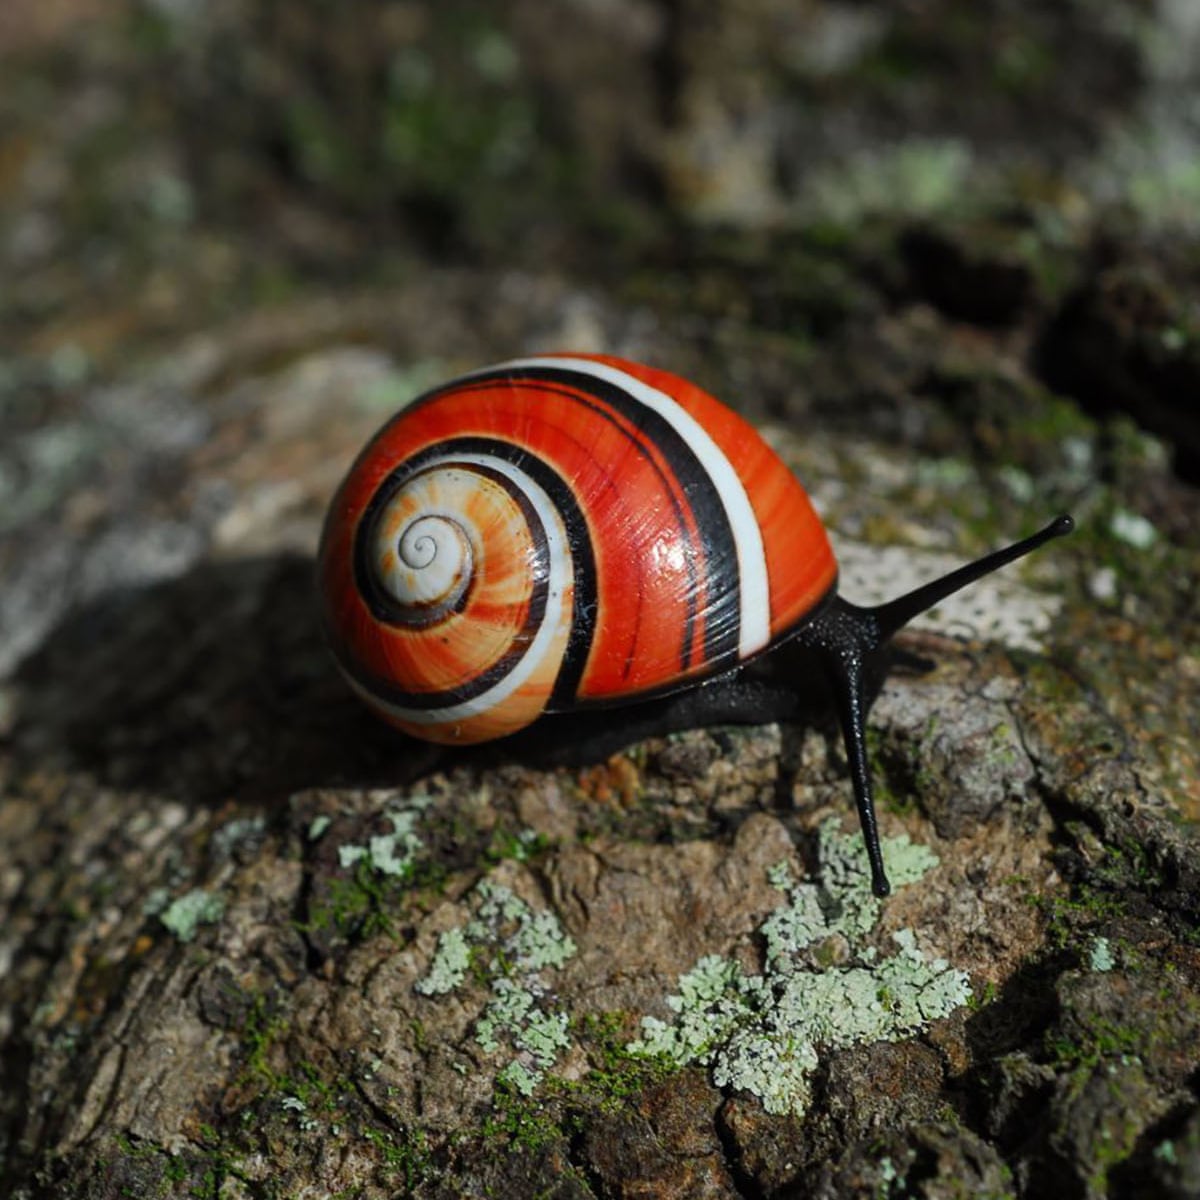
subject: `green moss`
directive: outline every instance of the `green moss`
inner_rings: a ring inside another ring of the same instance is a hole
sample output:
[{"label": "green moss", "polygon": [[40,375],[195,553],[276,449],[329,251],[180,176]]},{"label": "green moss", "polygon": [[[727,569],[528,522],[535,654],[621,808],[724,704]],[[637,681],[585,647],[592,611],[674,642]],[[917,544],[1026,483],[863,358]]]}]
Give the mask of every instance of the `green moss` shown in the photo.
[{"label": "green moss", "polygon": [[[377,1149],[383,1174],[411,1188],[435,1172],[434,1155],[425,1131],[396,1120],[384,1128],[378,1127],[376,1109],[363,1105],[361,1084],[338,1073],[330,1074],[317,1063],[302,1061],[291,1063],[285,1072],[270,1065],[274,1049],[289,1029],[288,1021],[262,996],[254,1002],[241,1037],[246,1060],[235,1084],[240,1089],[256,1089],[257,1097],[239,1113],[233,1138],[238,1144],[248,1143],[255,1154],[272,1153],[273,1137],[286,1137],[291,1143],[299,1136],[323,1139],[359,1136]],[[202,1139],[219,1149],[225,1144],[211,1127],[202,1127]],[[223,1161],[235,1161],[226,1148]]]},{"label": "green moss", "polygon": [[484,860],[487,865],[491,866],[507,860],[527,862],[537,858],[549,848],[550,842],[545,836],[531,829],[523,829],[513,830],[501,824],[493,832],[491,841],[485,853]]},{"label": "green moss", "polygon": [[588,1057],[589,1071],[576,1083],[558,1082],[562,1094],[584,1109],[595,1107],[610,1110],[622,1107],[678,1069],[678,1065],[666,1058],[632,1053],[628,1047],[628,1032],[633,1020],[627,1014],[616,1012],[587,1014],[576,1026],[575,1032]]},{"label": "green moss", "polygon": [[[1065,982],[1062,994],[1066,1017],[1046,1034],[1045,1057],[1063,1078],[1066,1098],[1072,1101],[1098,1082],[1110,1091],[1112,1104],[1092,1144],[1091,1158],[1098,1177],[1104,1177],[1113,1165],[1127,1158],[1144,1129],[1145,1110],[1129,1093],[1147,1087],[1164,1062],[1178,1055],[1180,1046],[1192,1043],[1200,1016],[1200,1005],[1195,996],[1177,988],[1165,988],[1157,998],[1137,991],[1134,977],[1114,978],[1111,987],[1120,991],[1109,994],[1083,974]],[[1130,1003],[1113,1004],[1115,996],[1129,997]]]},{"label": "green moss", "polygon": [[378,934],[394,936],[392,921],[389,913],[397,888],[395,882],[380,878],[370,861],[364,856],[357,860],[353,873],[347,877],[333,879],[320,899],[310,906],[307,920],[299,924],[301,931],[310,932],[332,929],[347,937],[368,937]]},{"label": "green moss", "polygon": [[[1162,872],[1145,846],[1132,839],[1126,839],[1116,845],[1105,845],[1100,860],[1092,864],[1087,876],[1066,895],[1029,895],[1029,902],[1041,908],[1047,919],[1047,939],[1055,949],[1072,949],[1088,944],[1090,961],[1098,954],[1112,963],[1112,949],[1104,930],[1128,912],[1128,896],[1139,892],[1153,897],[1163,886]],[[1086,826],[1080,828],[1073,822],[1067,822],[1064,829],[1085,844],[1090,836]],[[1123,947],[1123,959],[1128,964],[1137,960],[1137,948]],[[1107,951],[1097,951],[1101,941],[1107,947]]]},{"label": "green moss", "polygon": [[[299,1136],[319,1138],[360,1137],[378,1149],[382,1173],[411,1188],[434,1172],[433,1153],[425,1131],[398,1121],[380,1129],[374,1108],[363,1106],[361,1084],[336,1072],[332,1074],[315,1062],[293,1061],[285,1072],[272,1067],[273,1052],[290,1027],[266,997],[257,997],[251,1008],[241,1037],[245,1062],[234,1085],[241,1090],[254,1089],[255,1099],[237,1115],[233,1140],[257,1154],[272,1153],[273,1138],[285,1137],[291,1142]],[[227,1145],[212,1127],[201,1127],[202,1138],[225,1163],[235,1161]]]},{"label": "green moss", "polygon": [[[337,846],[338,864],[348,873],[325,879],[310,900],[306,920],[298,927],[307,932],[333,930],[347,938],[365,938],[375,935],[394,936],[393,913],[398,904],[416,888],[437,888],[446,877],[446,867],[426,848],[427,811],[435,804],[432,795],[420,791],[393,801],[383,816],[391,829],[372,835],[362,843],[348,842]],[[309,829],[317,828],[317,837],[324,837],[329,827],[318,818]]]},{"label": "green moss", "polygon": [[270,1051],[276,1042],[288,1029],[288,1021],[266,996],[260,995],[254,998],[241,1034],[241,1042],[244,1058],[244,1066],[239,1078],[239,1083],[255,1080],[273,1090],[282,1088],[286,1081],[273,1070],[268,1062]]},{"label": "green moss", "polygon": [[136,1170],[129,1172],[122,1170],[118,1175],[129,1180],[120,1194],[147,1200],[151,1197],[186,1197],[192,1200],[209,1200],[222,1194],[222,1188],[231,1178],[247,1183],[248,1177],[239,1171],[240,1156],[214,1138],[205,1137],[206,1146],[174,1153],[157,1143],[126,1134],[115,1137],[111,1143],[114,1154],[100,1156],[100,1164],[117,1174],[112,1158],[118,1155],[128,1163],[138,1164]]},{"label": "green moss", "polygon": [[285,1092],[303,1105],[305,1111],[330,1115],[338,1111],[341,1097],[347,1092],[349,1085],[345,1080],[328,1081],[316,1065],[306,1062],[299,1062],[291,1073],[276,1080],[276,1089]]},{"label": "green moss", "polygon": [[999,987],[994,981],[988,981],[981,992],[973,994],[968,1005],[972,1010],[976,1010],[985,1008],[996,1002],[999,997]]},{"label": "green moss", "polygon": [[1047,918],[1047,934],[1050,945],[1059,950],[1078,946],[1083,933],[1113,920],[1123,914],[1124,905],[1117,897],[1106,891],[1089,886],[1078,886],[1071,895],[1029,896],[1029,902],[1041,908]]},{"label": "green moss", "polygon": [[480,1135],[487,1141],[504,1143],[515,1149],[535,1154],[562,1140],[564,1133],[559,1121],[543,1106],[531,1100],[507,1078],[499,1078],[495,1089],[492,1110],[484,1118],[480,1127]]},{"label": "green moss", "polygon": [[680,1069],[666,1059],[631,1053],[626,1045],[633,1018],[623,1012],[592,1013],[572,1024],[570,1033],[587,1055],[589,1070],[576,1081],[550,1076],[530,1082],[521,1070],[505,1069],[498,1075],[491,1110],[481,1122],[481,1137],[515,1151],[536,1154],[577,1134],[598,1113],[624,1111],[650,1088]]},{"label": "green moss", "polygon": [[363,1138],[372,1144],[379,1153],[386,1173],[400,1179],[407,1188],[412,1188],[434,1174],[434,1160],[427,1136],[419,1127],[404,1127],[397,1131],[383,1130],[367,1126],[362,1131]]},{"label": "green moss", "polygon": [[1120,1023],[1092,1015],[1085,1020],[1085,1036],[1077,1039],[1068,1038],[1057,1032],[1052,1032],[1047,1043],[1047,1050],[1050,1060],[1056,1067],[1074,1072],[1080,1083],[1088,1077],[1093,1069],[1109,1058],[1139,1058],[1148,1049],[1148,1035],[1146,1030],[1135,1025]]},{"label": "green moss", "polygon": [[1147,847],[1131,838],[1125,838],[1118,845],[1106,844],[1104,857],[1097,866],[1095,876],[1098,880],[1115,888],[1134,888],[1143,892],[1153,893],[1162,888],[1164,881],[1161,870],[1153,861]]}]

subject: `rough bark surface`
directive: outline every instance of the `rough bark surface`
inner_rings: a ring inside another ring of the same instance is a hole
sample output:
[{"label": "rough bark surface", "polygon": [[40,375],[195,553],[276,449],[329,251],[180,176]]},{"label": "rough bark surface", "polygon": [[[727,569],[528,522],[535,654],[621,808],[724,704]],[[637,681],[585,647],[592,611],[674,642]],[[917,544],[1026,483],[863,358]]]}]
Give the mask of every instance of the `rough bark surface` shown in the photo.
[{"label": "rough bark surface", "polygon": [[[197,5],[63,0],[0,17],[1,115],[14,134],[0,149],[0,672],[0,1196],[264,1197],[1193,1196],[1200,1193],[1200,520],[1194,392],[1200,373],[1194,176],[1148,150],[1200,145],[1167,96],[1196,95],[1195,24],[1180,5],[1003,4],[906,6],[616,0],[561,6],[579,36],[563,39],[538,4],[349,4],[338,22],[314,2]],[[884,598],[1069,509],[1079,532],[905,631],[870,716],[883,833],[919,866],[876,915],[853,890],[837,831],[854,832],[842,747],[814,686],[811,721],[653,737],[600,762],[557,767],[504,745],[463,753],[425,746],[376,725],[335,674],[316,623],[312,559],[326,503],[354,454],[392,410],[453,371],[532,350],[566,347],[643,358],[693,378],[755,419],[804,481],[831,527],[849,600]],[[784,1019],[790,986],[868,983],[864,1010],[892,1014],[904,1001],[900,961],[926,981],[910,1026],[853,1035],[835,1003],[812,1047]],[[725,973],[690,1056],[636,1050],[688,1009],[704,963]]]}]

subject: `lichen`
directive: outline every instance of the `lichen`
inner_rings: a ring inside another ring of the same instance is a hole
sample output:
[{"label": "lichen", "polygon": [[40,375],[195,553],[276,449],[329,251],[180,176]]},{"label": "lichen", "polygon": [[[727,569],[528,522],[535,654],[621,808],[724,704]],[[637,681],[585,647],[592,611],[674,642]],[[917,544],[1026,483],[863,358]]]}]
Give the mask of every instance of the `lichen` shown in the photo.
[{"label": "lichen", "polygon": [[1113,536],[1138,549],[1148,549],[1158,539],[1158,532],[1152,523],[1140,515],[1124,509],[1117,509],[1112,515],[1109,522],[1109,530]]},{"label": "lichen", "polygon": [[1155,1158],[1172,1166],[1177,1165],[1179,1158],[1174,1142],[1168,1139],[1156,1146],[1152,1153]]},{"label": "lichen", "polygon": [[560,968],[575,952],[575,946],[572,940],[564,934],[555,915],[547,910],[539,913],[530,913],[527,920],[520,922],[516,931],[512,936],[509,947],[518,965],[527,970],[537,971],[547,967]]},{"label": "lichen", "polygon": [[476,886],[472,898],[475,914],[467,923],[442,933],[426,975],[414,985],[417,993],[430,998],[453,991],[464,983],[472,966],[489,989],[489,999],[475,1027],[475,1042],[488,1054],[502,1054],[508,1046],[513,1054],[497,1074],[497,1080],[524,1096],[531,1095],[561,1051],[569,1047],[569,1015],[547,1006],[548,989],[541,973],[560,969],[576,952],[575,943],[562,929],[555,914],[548,910],[535,911],[507,887],[485,879]]},{"label": "lichen", "polygon": [[792,888],[793,878],[790,864],[785,860],[777,863],[768,868],[767,877],[771,886],[782,892],[787,892]]},{"label": "lichen", "polygon": [[567,1013],[534,1011],[528,1014],[523,1024],[513,1031],[514,1041],[519,1047],[529,1052],[541,1066],[546,1067],[552,1065],[559,1052],[568,1048],[570,1043],[567,1033],[569,1019]]},{"label": "lichen", "polygon": [[425,844],[415,831],[420,816],[432,802],[432,798],[422,793],[411,797],[390,809],[385,815],[392,825],[392,833],[371,836],[367,845],[345,844],[338,848],[340,866],[348,868],[364,860],[377,872],[395,878],[409,875],[417,855]]},{"label": "lichen", "polygon": [[528,1097],[533,1094],[541,1080],[541,1072],[528,1070],[520,1061],[513,1060],[497,1074],[497,1079],[510,1086],[523,1097]]},{"label": "lichen", "polygon": [[[765,946],[765,971],[760,975],[746,973],[735,961],[714,955],[704,957],[679,980],[678,993],[666,999],[676,1019],[642,1018],[642,1036],[628,1047],[632,1053],[661,1056],[679,1065],[697,1063],[710,1066],[716,1086],[737,1088],[758,1096],[769,1113],[802,1115],[811,1099],[810,1080],[819,1062],[818,1047],[835,1048],[905,1036],[964,1004],[971,995],[966,975],[939,959],[929,960],[918,950],[914,933],[906,929],[894,935],[898,950],[881,958],[865,943],[880,914],[880,902],[871,892],[869,868],[859,837],[842,835],[833,822],[822,827],[820,882],[790,884],[786,902],[760,927]],[[895,885],[916,881],[938,861],[931,851],[902,837],[887,840],[885,850]],[[852,960],[842,965],[822,966],[821,948],[835,938],[847,945]]]},{"label": "lichen", "polygon": [[219,896],[201,889],[193,889],[170,904],[159,916],[161,923],[182,942],[189,942],[193,940],[200,925],[217,923],[225,911],[225,901]]},{"label": "lichen", "polygon": [[1089,964],[1092,970],[1101,973],[1111,971],[1115,965],[1115,961],[1109,940],[1104,937],[1097,937],[1092,940],[1089,958]]},{"label": "lichen", "polygon": [[416,984],[416,990],[423,995],[430,996],[448,993],[460,985],[465,978],[470,962],[470,948],[463,929],[455,927],[440,934],[438,944],[427,975]]},{"label": "lichen", "polygon": [[258,815],[253,817],[239,818],[228,822],[214,833],[212,840],[212,850],[215,855],[222,858],[230,856],[234,848],[241,843],[261,837],[266,827],[265,817]]},{"label": "lichen", "polygon": [[862,219],[865,215],[882,211],[926,215],[943,209],[960,197],[972,166],[970,148],[958,140],[909,140],[883,152],[865,151],[838,157],[836,163],[814,171],[807,185],[807,207],[814,213],[846,225]]}]

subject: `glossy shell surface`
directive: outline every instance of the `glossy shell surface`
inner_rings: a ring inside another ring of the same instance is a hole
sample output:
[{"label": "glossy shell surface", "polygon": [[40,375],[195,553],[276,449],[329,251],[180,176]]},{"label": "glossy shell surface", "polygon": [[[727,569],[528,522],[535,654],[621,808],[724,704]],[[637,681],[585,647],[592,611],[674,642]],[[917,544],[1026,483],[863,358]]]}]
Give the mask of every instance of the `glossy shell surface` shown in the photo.
[{"label": "glossy shell surface", "polygon": [[669,373],[608,357],[551,355],[510,362],[463,376],[415,400],[380,430],[356,461],[329,508],[319,558],[324,623],[340,667],[360,694],[387,719],[418,736],[437,741],[480,741],[514,732],[546,712],[628,701],[684,687],[749,659],[805,621],[836,585],[836,563],[820,521],[800,484],[750,424],[697,387]]}]

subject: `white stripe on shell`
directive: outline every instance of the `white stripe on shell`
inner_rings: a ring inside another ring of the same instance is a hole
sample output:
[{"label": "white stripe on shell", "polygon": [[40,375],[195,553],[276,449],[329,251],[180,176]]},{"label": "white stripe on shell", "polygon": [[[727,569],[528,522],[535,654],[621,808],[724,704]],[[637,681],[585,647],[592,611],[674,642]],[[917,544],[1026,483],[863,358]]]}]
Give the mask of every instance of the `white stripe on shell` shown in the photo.
[{"label": "white stripe on shell", "polygon": [[546,356],[510,360],[470,374],[483,374],[510,369],[545,368],[589,375],[620,388],[638,402],[666,419],[686,443],[712,481],[731,524],[738,562],[739,592],[739,656],[744,660],[767,645],[770,639],[770,594],[765,551],[761,531],[746,489],[726,455],[697,420],[666,393],[609,364],[571,357]]},{"label": "white stripe on shell", "polygon": [[571,619],[572,607],[566,603],[573,580],[573,568],[562,517],[548,495],[535,480],[508,461],[484,454],[456,454],[436,458],[422,466],[422,473],[448,464],[481,466],[505,476],[517,486],[541,519],[546,535],[550,564],[546,608],[543,619],[526,651],[507,674],[487,691],[458,704],[431,710],[399,706],[388,702],[348,676],[351,685],[369,702],[400,720],[419,725],[442,725],[466,720],[496,708],[520,688],[541,664],[563,622]]}]

